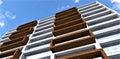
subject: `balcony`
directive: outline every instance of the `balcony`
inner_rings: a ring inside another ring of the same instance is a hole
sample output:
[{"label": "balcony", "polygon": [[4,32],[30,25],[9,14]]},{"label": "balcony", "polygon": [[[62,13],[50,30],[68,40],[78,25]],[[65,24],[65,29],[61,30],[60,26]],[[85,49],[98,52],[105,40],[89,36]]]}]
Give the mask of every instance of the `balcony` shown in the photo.
[{"label": "balcony", "polygon": [[68,27],[76,24],[85,23],[85,20],[83,19],[73,19],[75,20],[65,23],[61,24],[57,26],[54,26],[54,30],[58,30],[62,28]]},{"label": "balcony", "polygon": [[67,17],[63,19],[55,19],[54,22],[55,26],[65,23],[72,21],[76,19],[80,19],[81,17],[81,15],[79,14],[75,15],[73,15],[69,17]]},{"label": "balcony", "polygon": [[25,45],[27,43],[28,39],[28,37],[27,36],[23,36],[23,37],[13,40],[12,40],[8,42],[3,43],[0,47],[0,51],[4,51],[7,50],[21,46]]},{"label": "balcony", "polygon": [[73,12],[72,12],[67,15],[64,15],[60,17],[58,17],[54,20],[59,20],[64,19],[71,16],[81,14],[77,11]]},{"label": "balcony", "polygon": [[[6,57],[8,58],[6,59],[19,59],[20,55],[21,55],[21,51],[18,49],[15,50],[3,52],[0,54],[0,59]],[[11,56],[12,55],[12,57],[8,57]]]},{"label": "balcony", "polygon": [[12,40],[16,38],[23,37],[21,36],[27,35],[32,33],[34,29],[31,27],[28,28],[30,29],[19,33],[15,33],[14,35],[14,33],[10,35],[12,36],[8,37]]},{"label": "balcony", "polygon": [[59,17],[63,15],[65,15],[72,12],[77,11],[77,8],[75,7],[68,9],[64,11],[56,13],[55,17]]},{"label": "balcony", "polygon": [[88,27],[86,25],[86,23],[79,23],[81,24],[77,24],[67,27],[57,30],[53,30],[53,35],[56,36],[60,35],[74,31]]},{"label": "balcony", "polygon": [[19,26],[18,26],[17,30],[20,30],[27,27],[33,27],[37,25],[37,21],[33,21]]},{"label": "balcony", "polygon": [[104,49],[94,49],[96,50],[91,50],[87,51],[74,54],[73,54],[66,56],[64,56],[56,59],[90,59],[99,58],[97,57],[104,59],[109,59],[103,50]]},{"label": "balcony", "polygon": [[[18,30],[17,31],[12,33],[13,34],[21,33],[22,32],[26,31],[30,29],[30,27],[28,27]],[[32,27],[31,26],[31,28],[32,28]]]},{"label": "balcony", "polygon": [[[77,47],[89,44],[94,43],[95,43],[95,38],[92,32],[93,31],[86,29],[88,30],[81,30],[74,32],[64,35],[59,36],[55,38],[51,39],[51,46],[50,47],[53,52],[56,52],[65,50]],[[66,43],[66,41],[67,41],[67,42]],[[61,43],[62,43],[62,44],[61,45]]]}]

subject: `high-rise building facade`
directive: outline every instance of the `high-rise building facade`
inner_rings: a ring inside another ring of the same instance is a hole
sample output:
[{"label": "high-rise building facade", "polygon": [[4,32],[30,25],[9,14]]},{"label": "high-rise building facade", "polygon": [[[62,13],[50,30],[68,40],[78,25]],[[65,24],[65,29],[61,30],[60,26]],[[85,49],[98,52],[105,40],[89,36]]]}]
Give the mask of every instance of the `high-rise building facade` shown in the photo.
[{"label": "high-rise building facade", "polygon": [[0,59],[120,59],[120,19],[120,15],[116,12],[102,4],[96,1],[97,2],[93,2],[80,7],[74,7],[57,13],[53,16],[40,20],[31,21],[31,22],[18,26],[16,29],[8,31],[0,40]]}]

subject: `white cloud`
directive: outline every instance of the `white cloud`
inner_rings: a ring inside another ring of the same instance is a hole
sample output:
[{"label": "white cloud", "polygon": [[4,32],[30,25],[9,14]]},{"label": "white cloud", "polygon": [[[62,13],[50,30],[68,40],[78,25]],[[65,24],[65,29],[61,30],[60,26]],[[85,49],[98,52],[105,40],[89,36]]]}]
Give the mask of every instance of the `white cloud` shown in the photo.
[{"label": "white cloud", "polygon": [[70,5],[65,5],[67,6],[63,6],[59,8],[57,8],[57,11],[60,11],[70,8]]},{"label": "white cloud", "polygon": [[66,7],[62,6],[61,9],[64,9]]},{"label": "white cloud", "polygon": [[9,20],[17,18],[16,17],[16,15],[11,12],[6,10],[2,8],[1,7],[1,6],[4,2],[1,0],[0,1],[0,27],[3,27],[8,21]]},{"label": "white cloud", "polygon": [[67,5],[66,8],[69,8],[70,6],[71,5]]},{"label": "white cloud", "polygon": [[120,9],[120,4],[117,3],[113,5],[113,9]]},{"label": "white cloud", "polygon": [[0,0],[0,5],[4,4],[3,3],[3,2],[4,1]]},{"label": "white cloud", "polygon": [[113,5],[113,9],[120,10],[120,0],[110,0],[110,1]]},{"label": "white cloud", "polygon": [[75,3],[78,3],[80,1],[78,0],[74,0]]},{"label": "white cloud", "polygon": [[64,6],[63,6],[59,9],[65,9],[71,7],[68,5]]},{"label": "white cloud", "polygon": [[5,15],[8,19],[15,19],[16,17],[17,16],[12,13],[8,11],[7,12],[6,10]]},{"label": "white cloud", "polygon": [[1,8],[0,9],[0,27],[2,27],[6,24],[4,23],[7,23],[8,20],[15,19],[16,17],[16,15],[12,14],[12,13]]},{"label": "white cloud", "polygon": [[2,27],[6,24],[4,22],[0,22],[0,27]]},{"label": "white cloud", "polygon": [[112,3],[120,3],[120,0],[111,0]]}]

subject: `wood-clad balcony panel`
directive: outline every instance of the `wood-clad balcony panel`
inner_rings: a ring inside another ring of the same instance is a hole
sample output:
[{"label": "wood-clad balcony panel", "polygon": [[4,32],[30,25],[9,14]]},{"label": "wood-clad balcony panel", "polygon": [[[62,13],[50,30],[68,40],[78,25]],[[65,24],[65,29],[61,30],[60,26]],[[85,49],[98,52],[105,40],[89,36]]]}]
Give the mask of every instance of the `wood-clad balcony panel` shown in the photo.
[{"label": "wood-clad balcony panel", "polygon": [[[95,43],[95,36],[93,35],[92,31],[87,29],[87,30],[82,30],[83,31],[74,32],[66,35],[68,35],[58,36],[58,37],[51,39],[51,45],[50,47],[53,52],[59,52],[59,51],[67,50],[67,49],[75,48],[75,47],[83,46],[83,45],[91,44],[91,43]],[[59,43],[63,43],[63,44],[59,44]],[[84,38],[82,38],[83,36]],[[69,41],[68,43],[67,41]],[[65,43],[63,43],[64,41]],[[57,45],[58,43],[59,45]],[[87,36],[87,37],[86,37]]]},{"label": "wood-clad balcony panel", "polygon": [[52,29],[54,30],[52,31],[54,36],[56,36],[60,35],[74,31],[82,29],[87,27],[86,23],[79,23],[81,24],[77,24],[67,27],[57,30]]},{"label": "wood-clad balcony panel", "polygon": [[75,32],[65,35],[56,37],[50,40],[53,40],[54,41],[54,45],[55,44],[67,41],[78,38],[88,36],[94,36],[91,30],[87,29],[85,30],[83,30]]},{"label": "wood-clad balcony panel", "polygon": [[17,50],[7,51],[0,53],[0,58],[2,58],[7,57],[12,55],[13,56],[6,59],[19,59],[20,55],[21,55],[21,51],[19,49],[15,49]]},{"label": "wood-clad balcony panel", "polygon": [[109,59],[103,49],[94,49],[96,50],[91,50],[77,53],[76,54],[72,54],[70,55],[57,58],[58,59],[92,59],[100,57],[103,59]]},{"label": "wood-clad balcony panel", "polygon": [[64,22],[61,24],[57,26],[54,26],[54,30],[58,30],[62,28],[68,27],[76,24],[84,23],[85,22],[84,19],[75,19],[75,20],[65,23]]},{"label": "wood-clad balcony panel", "polygon": [[76,40],[67,42],[63,44],[55,45],[54,43],[50,43],[53,45],[55,46],[50,46],[51,49],[53,53],[62,51],[74,48],[86,45],[90,44],[95,43],[95,37],[86,37],[82,39],[80,39],[80,38]]},{"label": "wood-clad balcony panel", "polygon": [[64,11],[59,12],[55,14],[55,17],[59,17],[67,14],[78,10],[76,9],[78,8],[74,7],[69,9],[68,9]]},{"label": "wood-clad balcony panel", "polygon": [[3,43],[0,47],[0,51],[4,51],[14,48],[19,47],[25,45],[28,41],[29,38],[26,36],[24,36],[18,39],[12,40],[8,42]]},{"label": "wood-clad balcony panel", "polygon": [[[30,30],[30,27],[25,27],[25,28],[18,30],[17,31],[12,33],[13,34],[15,34],[27,31],[28,30]],[[31,28],[32,28],[32,27],[31,26]]]},{"label": "wood-clad balcony panel", "polygon": [[36,20],[31,22],[18,26],[17,30],[20,30],[27,27],[33,27],[37,25],[37,21]]},{"label": "wood-clad balcony panel", "polygon": [[54,20],[66,19],[64,18],[70,17],[74,15],[79,15],[80,14],[77,10],[76,12],[72,12],[67,15],[64,15],[60,17],[58,17]]},{"label": "wood-clad balcony panel", "polygon": [[[54,22],[55,26],[57,26],[61,24],[66,23],[72,21],[76,19],[81,19],[81,15],[79,14],[75,15],[73,15],[69,17],[67,17],[63,19],[59,19],[55,18]],[[57,20],[59,21],[56,21]]]},{"label": "wood-clad balcony panel", "polygon": [[12,40],[23,36],[31,34],[34,30],[33,27],[30,27],[29,30],[24,31],[19,33],[15,33],[14,35],[14,33],[10,35],[12,36],[8,37]]}]

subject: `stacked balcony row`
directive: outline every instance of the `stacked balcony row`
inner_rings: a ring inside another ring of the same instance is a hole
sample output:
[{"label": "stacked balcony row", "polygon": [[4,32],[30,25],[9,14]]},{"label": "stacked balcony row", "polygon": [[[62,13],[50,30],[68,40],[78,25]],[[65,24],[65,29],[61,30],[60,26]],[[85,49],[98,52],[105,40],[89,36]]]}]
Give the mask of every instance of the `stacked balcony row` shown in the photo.
[{"label": "stacked balcony row", "polygon": [[37,59],[50,59],[52,54],[52,51],[50,49],[50,39],[53,37],[52,30],[54,23],[54,17],[50,18],[49,18],[42,20],[38,21],[38,24],[35,28],[34,33],[33,31],[32,35],[29,40],[26,46],[24,47],[23,52],[20,58],[21,59],[34,59],[32,58]]},{"label": "stacked balcony row", "polygon": [[[54,23],[53,34],[55,37],[51,39],[51,45],[50,47],[53,53],[55,53],[55,55],[57,55],[56,53],[58,53],[59,56],[59,52],[63,51],[68,50],[82,46],[90,44],[95,43],[95,37],[91,30],[90,29],[86,29],[87,27],[85,20],[82,17],[81,19],[81,14],[79,13],[77,8],[75,7],[72,8],[58,13],[56,13]],[[96,49],[92,50],[83,52],[75,53],[71,55],[70,54],[58,57],[57,56],[54,58],[61,59],[78,59],[80,58],[83,59],[81,58],[86,59],[88,57],[94,58],[99,57],[101,57],[105,59],[109,59],[108,58],[105,53],[102,49]],[[83,56],[80,55],[85,55]],[[69,51],[68,53],[70,53]],[[90,53],[87,53],[88,52]],[[91,55],[92,54],[94,55]],[[99,55],[100,54],[102,55]]]},{"label": "stacked balcony row", "polygon": [[14,59],[19,59],[20,56],[22,52],[21,51],[24,45],[26,45],[29,39],[29,35],[32,34],[33,30],[34,32],[34,26],[38,25],[37,24],[37,21],[33,21],[19,26],[18,26],[15,32],[11,33],[11,35],[9,37],[10,41],[5,42],[1,44],[0,49],[1,53],[0,54],[0,58]]},{"label": "stacked balcony row", "polygon": [[[120,42],[120,36],[119,38],[120,34],[120,30],[119,32],[120,28],[120,15],[116,12],[112,10],[104,5],[98,2],[94,2],[94,3],[87,4],[87,6],[85,6],[78,8],[80,12],[81,11],[86,11],[84,14],[84,12],[80,14],[85,18],[87,25],[88,23],[88,26],[93,32],[96,38],[96,41],[100,43],[101,46],[105,51],[110,58],[111,59],[116,59],[118,58],[120,53],[115,53],[118,52],[119,52],[119,48],[117,47],[119,47],[119,43],[116,42]],[[100,8],[95,8],[98,7],[101,6]],[[117,49],[114,49],[115,48]]]}]

